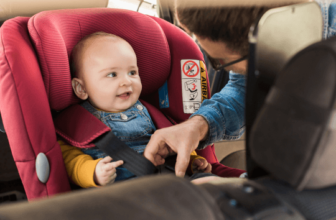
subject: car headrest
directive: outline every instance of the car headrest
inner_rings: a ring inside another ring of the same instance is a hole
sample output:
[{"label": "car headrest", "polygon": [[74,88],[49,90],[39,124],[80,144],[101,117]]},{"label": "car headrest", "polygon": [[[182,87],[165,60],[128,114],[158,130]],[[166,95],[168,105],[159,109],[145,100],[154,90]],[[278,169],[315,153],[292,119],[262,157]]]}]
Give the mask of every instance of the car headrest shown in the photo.
[{"label": "car headrest", "polygon": [[94,9],[76,9],[49,11],[38,13],[29,20],[28,27],[31,37],[36,49],[39,59],[44,82],[51,107],[54,110],[61,110],[80,101],[74,94],[72,90],[69,63],[69,59],[72,49],[80,39],[87,35],[95,32],[102,31],[120,36],[131,44],[137,56],[139,71],[143,87],[141,96],[147,95],[161,87],[168,77],[170,73],[171,57],[168,43],[165,35],[160,26],[150,17],[133,11],[119,9],[99,8]]},{"label": "car headrest", "polygon": [[78,8],[84,8],[103,7],[107,7],[108,3],[108,0],[84,0],[86,1],[78,0],[47,0],[49,1],[41,0],[2,0],[0,3],[0,22],[17,16],[31,16],[39,12],[47,10],[65,9]]},{"label": "car headrest", "polygon": [[[248,6],[246,7],[253,6],[271,6],[276,5],[295,4],[305,2],[314,1],[312,0],[224,0],[226,1],[220,0],[205,1],[203,0],[177,0],[176,2],[176,6],[180,8],[180,7],[184,8],[201,7],[243,7]],[[165,1],[171,1],[169,0],[162,0]]]},{"label": "car headrest", "polygon": [[263,80],[269,81],[270,85],[276,76],[288,61],[292,57],[301,50],[312,44],[322,40],[323,23],[320,6],[315,2],[308,2],[310,3],[305,3],[275,8],[267,11],[261,18],[258,23],[257,32],[256,36],[249,36],[249,41],[255,41],[256,45],[256,68],[262,75]]},{"label": "car headrest", "polygon": [[258,165],[267,171],[273,176],[287,182],[298,190],[322,188],[336,184],[335,168],[336,164],[336,113],[335,109],[336,91],[336,37],[315,44],[303,50],[293,57],[280,73],[253,125],[250,138],[250,149],[252,157]]}]

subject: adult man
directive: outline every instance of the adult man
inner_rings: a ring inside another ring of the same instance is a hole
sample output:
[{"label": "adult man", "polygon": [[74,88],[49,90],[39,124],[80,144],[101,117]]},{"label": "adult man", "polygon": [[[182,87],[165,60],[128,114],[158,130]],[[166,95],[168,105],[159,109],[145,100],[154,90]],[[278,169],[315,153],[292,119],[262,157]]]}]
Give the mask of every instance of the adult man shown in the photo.
[{"label": "adult man", "polygon": [[[238,139],[244,131],[245,120],[244,119],[244,107],[245,87],[246,81],[245,76],[247,69],[247,60],[242,59],[247,55],[248,49],[248,33],[251,26],[260,16],[270,8],[287,5],[294,3],[305,2],[308,0],[293,0],[253,1],[253,4],[246,0],[246,7],[235,7],[235,2],[232,0],[232,7],[220,7],[220,1],[192,1],[194,2],[181,0],[176,2],[177,10],[177,15],[182,27],[188,31],[193,33],[202,47],[210,57],[215,58],[220,63],[224,65],[226,70],[230,72],[230,79],[228,84],[220,92],[216,94],[209,100],[205,100],[199,110],[192,115],[190,119],[183,123],[172,127],[156,131],[146,148],[144,156],[157,165],[164,163],[164,159],[170,152],[177,152],[176,175],[183,177],[189,161],[189,156],[192,151],[196,149],[201,149],[214,142],[225,139],[229,140]],[[197,5],[191,8],[191,4]],[[243,3],[239,1],[240,6]]]}]

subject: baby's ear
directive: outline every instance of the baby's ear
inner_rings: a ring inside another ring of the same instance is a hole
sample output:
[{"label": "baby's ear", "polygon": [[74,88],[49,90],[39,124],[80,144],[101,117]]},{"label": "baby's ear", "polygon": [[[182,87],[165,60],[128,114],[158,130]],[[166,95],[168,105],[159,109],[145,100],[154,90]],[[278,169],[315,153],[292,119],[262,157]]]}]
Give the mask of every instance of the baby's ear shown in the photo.
[{"label": "baby's ear", "polygon": [[88,97],[88,95],[86,91],[82,80],[77,78],[73,78],[72,81],[72,87],[77,97],[83,100],[86,100]]}]

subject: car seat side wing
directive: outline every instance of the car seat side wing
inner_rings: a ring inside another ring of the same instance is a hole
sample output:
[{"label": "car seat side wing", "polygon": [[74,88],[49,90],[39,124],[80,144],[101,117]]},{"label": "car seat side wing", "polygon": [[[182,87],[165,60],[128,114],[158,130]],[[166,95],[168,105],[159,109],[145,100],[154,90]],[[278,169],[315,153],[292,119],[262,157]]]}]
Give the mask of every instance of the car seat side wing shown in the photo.
[{"label": "car seat side wing", "polygon": [[[0,88],[1,112],[3,116],[3,120],[13,156],[15,161],[27,195],[29,199],[47,196],[66,191],[70,189],[68,182],[64,181],[60,184],[58,179],[63,179],[67,177],[66,171],[64,166],[57,158],[62,158],[61,151],[57,142],[49,106],[41,74],[35,53],[27,33],[27,24],[28,18],[17,17],[4,23],[0,30],[1,31],[0,52]],[[35,163],[36,157],[39,153],[43,153],[48,157],[51,173],[46,184],[41,183],[38,179],[36,174]]]}]

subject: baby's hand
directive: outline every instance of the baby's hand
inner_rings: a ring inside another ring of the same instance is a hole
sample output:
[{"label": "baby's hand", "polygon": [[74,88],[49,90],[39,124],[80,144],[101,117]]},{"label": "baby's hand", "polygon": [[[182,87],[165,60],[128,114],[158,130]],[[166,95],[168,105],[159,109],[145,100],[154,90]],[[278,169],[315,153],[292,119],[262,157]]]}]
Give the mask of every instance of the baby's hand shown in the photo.
[{"label": "baby's hand", "polygon": [[194,174],[195,173],[200,172],[207,173],[211,173],[212,168],[211,164],[207,162],[207,160],[200,158],[198,158],[194,160],[192,166]]},{"label": "baby's hand", "polygon": [[99,161],[96,166],[94,174],[94,180],[97,185],[99,185],[103,186],[108,184],[109,183],[113,183],[116,177],[116,168],[124,163],[122,162],[124,161],[120,160],[115,162],[111,162],[112,160],[113,159],[109,156],[106,156],[106,157]]}]

